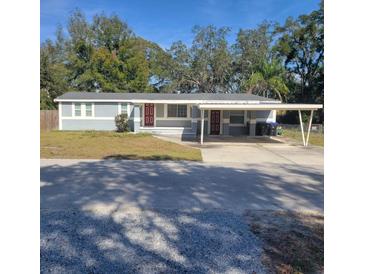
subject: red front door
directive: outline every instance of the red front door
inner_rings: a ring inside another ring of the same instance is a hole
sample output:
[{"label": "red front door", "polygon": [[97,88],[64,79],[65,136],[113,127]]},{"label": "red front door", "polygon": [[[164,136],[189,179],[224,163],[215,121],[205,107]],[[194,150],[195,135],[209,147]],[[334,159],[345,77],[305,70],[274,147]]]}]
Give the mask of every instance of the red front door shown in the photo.
[{"label": "red front door", "polygon": [[154,104],[145,104],[144,109],[144,126],[154,126]]},{"label": "red front door", "polygon": [[215,135],[219,135],[220,133],[220,110],[211,110],[210,125],[210,134]]}]

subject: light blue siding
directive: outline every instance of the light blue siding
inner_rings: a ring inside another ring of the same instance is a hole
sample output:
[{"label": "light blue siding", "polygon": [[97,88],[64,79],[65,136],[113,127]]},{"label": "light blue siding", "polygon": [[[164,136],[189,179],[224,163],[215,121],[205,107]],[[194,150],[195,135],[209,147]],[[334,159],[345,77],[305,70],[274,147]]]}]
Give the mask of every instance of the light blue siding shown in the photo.
[{"label": "light blue siding", "polygon": [[[204,120],[204,134],[206,135],[208,132],[208,121],[206,120]],[[197,124],[197,134],[200,134],[201,132],[201,120],[199,120]]]},{"label": "light blue siding", "polygon": [[241,126],[243,127],[237,126],[230,126],[229,129],[229,135],[234,136],[247,135],[247,131],[245,127]]},{"label": "light blue siding", "polygon": [[115,120],[99,120],[79,119],[76,120],[74,119],[71,120],[63,119],[62,122],[62,126],[63,130],[116,130],[115,124]]},{"label": "light blue siding", "polygon": [[194,118],[200,118],[200,111],[197,106],[192,106],[192,110],[191,117]]},{"label": "light blue siding", "polygon": [[197,130],[198,126],[196,120],[194,123],[193,121],[191,125],[192,131],[195,135],[196,133],[197,135]]},{"label": "light blue siding", "polygon": [[190,128],[191,126],[191,120],[156,120],[156,127],[185,127]]},{"label": "light blue siding", "polygon": [[222,126],[223,127],[222,130],[223,135],[229,135],[229,124],[227,123],[223,123]]},{"label": "light blue siding", "polygon": [[62,116],[65,117],[71,117],[72,115],[72,103],[65,102],[63,103],[62,104]]},{"label": "light blue siding", "polygon": [[118,104],[116,103],[95,103],[95,117],[115,117],[118,113]]}]

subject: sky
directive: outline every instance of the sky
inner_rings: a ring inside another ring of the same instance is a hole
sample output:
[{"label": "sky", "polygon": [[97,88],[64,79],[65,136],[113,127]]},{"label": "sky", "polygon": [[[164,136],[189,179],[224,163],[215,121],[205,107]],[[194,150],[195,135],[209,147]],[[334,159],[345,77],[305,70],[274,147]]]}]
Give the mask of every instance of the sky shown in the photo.
[{"label": "sky", "polygon": [[229,42],[233,43],[239,29],[253,28],[265,20],[283,23],[289,15],[294,17],[311,12],[319,7],[319,0],[203,0],[132,0],[128,1],[114,0],[41,0],[41,22],[40,31],[41,43],[47,39],[54,39],[57,25],[62,25],[66,30],[68,17],[73,10],[77,8],[81,9],[88,20],[92,20],[93,15],[103,12],[107,15],[116,14],[129,25],[136,35],[157,43],[164,48],[168,48],[173,42],[181,40],[189,45],[193,38],[191,31],[194,25],[206,26],[210,24],[220,27],[230,27],[231,31],[228,37]]}]

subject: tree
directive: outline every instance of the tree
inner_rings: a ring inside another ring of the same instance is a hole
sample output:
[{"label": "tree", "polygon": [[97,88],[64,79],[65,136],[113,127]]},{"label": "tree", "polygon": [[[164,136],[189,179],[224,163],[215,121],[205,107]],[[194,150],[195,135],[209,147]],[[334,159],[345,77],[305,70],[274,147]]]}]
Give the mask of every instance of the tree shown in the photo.
[{"label": "tree", "polygon": [[62,61],[59,50],[57,47],[57,41],[56,45],[49,40],[42,44],[40,54],[40,104],[42,109],[55,109],[56,105],[53,100],[58,96],[69,90],[68,89],[67,77],[68,73],[67,69]]},{"label": "tree", "polygon": [[254,93],[266,97],[277,97],[282,102],[286,97],[289,92],[289,90],[285,82],[285,70],[278,60],[274,60],[272,61],[263,63],[259,69],[251,75],[245,83],[245,88],[246,92],[250,93]]},{"label": "tree", "polygon": [[85,42],[87,44],[91,44],[92,40],[92,32],[84,14],[78,9],[76,9],[70,16],[68,20],[68,31],[70,38],[71,43],[74,45],[81,41]]},{"label": "tree", "polygon": [[277,26],[275,32],[277,37],[277,41],[274,50],[279,58],[283,58],[286,69],[290,72],[292,81],[294,81],[296,88],[292,97],[294,101],[307,102],[314,102],[323,103],[323,83],[324,49],[324,35],[323,20],[324,16],[323,9],[323,2],[321,2],[320,9],[312,12],[308,15],[301,15],[298,19],[288,18],[283,26]]},{"label": "tree", "polygon": [[84,91],[113,92],[131,92],[152,91],[152,87],[149,84],[149,79],[150,73],[146,50],[143,39],[136,38],[126,23],[121,20],[115,15],[108,17],[103,14],[94,16],[92,24],[87,23],[85,17],[81,12],[77,10],[71,15],[68,26],[71,41],[68,50],[68,60],[67,65],[71,73],[69,79],[71,87],[77,90]]},{"label": "tree", "polygon": [[47,110],[56,109],[56,107],[53,101],[49,95],[48,91],[45,89],[41,89],[40,92],[40,109],[43,110]]},{"label": "tree", "polygon": [[204,27],[193,27],[194,38],[190,47],[180,41],[174,42],[168,50],[164,50],[157,44],[136,36],[126,23],[116,15],[96,14],[91,22],[87,21],[85,15],[79,10],[75,10],[68,19],[66,36],[61,26],[57,26],[55,42],[47,41],[41,44],[41,79],[41,108],[55,108],[54,98],[69,90],[107,92],[203,92],[207,93],[228,92],[247,92],[291,102],[304,102],[323,103],[324,52],[323,47],[323,1],[320,8],[307,15],[300,16],[296,19],[289,18],[282,26],[264,22],[253,29],[239,30],[235,43],[230,47],[226,38],[231,29],[224,27],[218,28],[211,25]]},{"label": "tree", "polygon": [[233,55],[234,61],[233,65],[234,69],[234,81],[238,90],[245,93],[246,81],[250,78],[254,78],[253,74],[263,67],[264,63],[269,61],[271,56],[271,45],[272,39],[271,30],[272,26],[268,22],[264,22],[255,29],[244,30],[240,29],[237,35],[236,42],[233,46]]},{"label": "tree", "polygon": [[132,38],[126,43],[118,55],[123,65],[123,71],[126,76],[126,92],[151,92],[152,88],[149,84],[150,71],[149,70],[149,64],[146,55],[146,47],[143,39],[137,38]]},{"label": "tree", "polygon": [[173,43],[171,47],[168,51],[173,61],[167,65],[173,85],[178,90],[182,92],[204,92],[208,93],[217,92],[227,92],[227,84],[229,80],[231,67],[231,56],[229,52],[226,37],[229,31],[229,28],[220,28],[218,29],[213,26],[201,27],[197,26],[193,28],[194,38],[191,48],[189,48],[180,41]]},{"label": "tree", "polygon": [[144,46],[149,67],[149,82],[154,92],[171,92],[174,88],[174,84],[171,79],[172,79],[171,75],[174,70],[174,62],[171,55],[160,47],[158,44],[142,39]]},{"label": "tree", "polygon": [[112,15],[111,17],[108,17],[103,13],[99,15],[98,14],[94,16],[92,26],[91,24],[91,29],[93,33],[94,43],[97,48],[105,47],[107,49],[111,52],[118,51],[122,44],[133,36],[133,32],[130,29],[128,25],[124,22],[116,15]]},{"label": "tree", "polygon": [[99,89],[99,84],[95,78],[92,71],[93,66],[91,62],[93,57],[94,52],[94,48],[84,40],[81,40],[72,42],[68,55],[67,69],[68,68],[70,72],[69,79],[70,85],[73,89],[83,91],[95,91]]}]

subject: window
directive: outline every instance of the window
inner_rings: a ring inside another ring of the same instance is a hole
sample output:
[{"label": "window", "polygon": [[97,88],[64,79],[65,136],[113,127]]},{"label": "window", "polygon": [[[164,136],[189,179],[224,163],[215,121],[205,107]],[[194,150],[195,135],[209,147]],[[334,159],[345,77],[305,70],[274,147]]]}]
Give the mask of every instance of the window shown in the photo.
[{"label": "window", "polygon": [[93,104],[91,103],[74,103],[74,116],[77,117],[92,117],[93,115]]},{"label": "window", "polygon": [[86,116],[92,116],[92,104],[90,103],[86,103],[85,106],[85,112]]},{"label": "window", "polygon": [[230,123],[233,124],[243,124],[244,122],[244,116],[230,116]]},{"label": "window", "polygon": [[244,123],[244,112],[242,111],[231,111],[230,114],[230,124],[238,124],[243,125]]},{"label": "window", "polygon": [[74,112],[75,112],[74,115],[77,116],[81,116],[81,103],[75,103]]},{"label": "window", "polygon": [[182,118],[187,117],[187,105],[175,105],[169,104],[168,107],[168,114],[167,112],[168,117],[177,117]]},{"label": "window", "polygon": [[127,104],[121,104],[121,113],[123,114],[127,114]]}]

